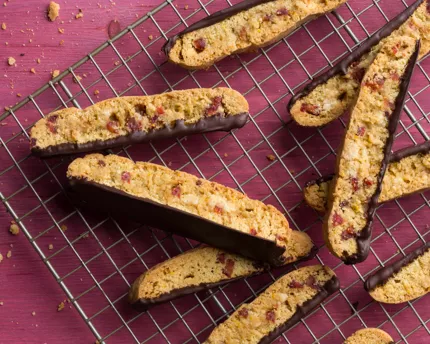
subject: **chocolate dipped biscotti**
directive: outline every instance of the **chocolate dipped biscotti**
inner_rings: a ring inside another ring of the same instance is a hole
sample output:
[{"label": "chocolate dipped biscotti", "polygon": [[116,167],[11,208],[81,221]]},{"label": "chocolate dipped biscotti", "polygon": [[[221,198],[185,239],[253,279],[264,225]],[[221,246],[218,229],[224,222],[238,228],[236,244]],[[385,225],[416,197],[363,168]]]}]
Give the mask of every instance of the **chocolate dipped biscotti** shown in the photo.
[{"label": "chocolate dipped biscotti", "polygon": [[285,260],[284,253],[291,231],[285,216],[274,207],[252,199],[237,191],[217,183],[198,178],[188,173],[171,170],[163,166],[144,162],[135,163],[129,159],[113,155],[92,154],[75,160],[69,165],[67,174],[71,187],[70,197],[79,204],[124,216],[130,219],[184,236],[230,252],[241,254],[246,257],[274,265],[282,265]]},{"label": "chocolate dipped biscotti", "polygon": [[333,180],[327,207],[328,211],[324,221],[323,230],[326,243],[331,252],[347,264],[354,264],[365,260],[369,252],[369,247],[373,217],[381,189],[381,185],[391,152],[392,143],[419,51],[419,42],[407,36],[399,38],[387,40],[364,76],[360,92],[352,111],[351,116],[344,139],[337,156],[336,174]]},{"label": "chocolate dipped biscotti", "polygon": [[362,329],[357,331],[352,335],[345,340],[343,344],[394,344],[394,341],[390,335],[384,331],[377,328],[368,328]]},{"label": "chocolate dipped biscotti", "polygon": [[215,13],[197,22],[167,41],[163,49],[169,61],[180,66],[191,69],[203,69],[230,55],[237,53],[252,51],[280,40],[302,24],[325,13],[332,11],[347,1],[345,0],[247,0]]},{"label": "chocolate dipped biscotti", "polygon": [[301,126],[321,126],[329,123],[347,112],[354,103],[360,88],[360,84],[367,69],[388,39],[406,36],[421,40],[421,49],[419,55],[419,60],[430,51],[430,6],[428,0],[418,0],[402,13],[388,23],[354,51],[341,60],[338,64],[316,78],[302,90],[296,93],[289,103],[288,108],[292,118]]},{"label": "chocolate dipped biscotti", "polygon": [[[264,272],[269,267],[255,261],[212,247],[200,247],[191,250],[167,260],[155,266],[136,279],[130,289],[129,296],[129,302],[138,310],[145,310],[149,306],[172,300],[181,296],[222,285],[245,277],[249,277]],[[308,235],[302,232],[292,231],[286,247],[284,266],[310,259],[315,255],[317,250]]]},{"label": "chocolate dipped biscotti", "polygon": [[[430,188],[430,141],[425,143],[396,152],[390,156],[388,166],[382,182],[381,193],[378,199],[379,204],[406,196],[412,194],[421,192]],[[334,176],[330,175],[307,183],[303,191],[305,200],[307,204],[316,210],[322,212],[326,212],[326,205],[331,182]]]},{"label": "chocolate dipped biscotti", "polygon": [[390,265],[383,267],[365,281],[364,287],[369,293],[372,298],[379,302],[385,303],[396,304],[406,302],[417,298],[430,292],[430,242],[425,245],[417,249],[398,261]]},{"label": "chocolate dipped biscotti", "polygon": [[332,270],[325,266],[318,265],[301,268],[285,275],[271,285],[252,302],[241,306],[226,320],[215,329],[204,343],[209,344],[219,344],[223,343],[236,344],[249,344],[270,343],[280,335],[298,322],[330,295],[337,291],[340,287],[338,279]]},{"label": "chocolate dipped biscotti", "polygon": [[31,143],[31,149],[34,154],[42,157],[100,150],[158,139],[179,137],[193,134],[219,130],[226,131],[244,126],[249,114],[249,107],[247,101],[240,93],[228,88],[215,88],[213,89],[192,89],[149,96],[112,98],[95,104],[83,110],[75,108],[69,108],[57,111],[38,121],[30,131]]}]

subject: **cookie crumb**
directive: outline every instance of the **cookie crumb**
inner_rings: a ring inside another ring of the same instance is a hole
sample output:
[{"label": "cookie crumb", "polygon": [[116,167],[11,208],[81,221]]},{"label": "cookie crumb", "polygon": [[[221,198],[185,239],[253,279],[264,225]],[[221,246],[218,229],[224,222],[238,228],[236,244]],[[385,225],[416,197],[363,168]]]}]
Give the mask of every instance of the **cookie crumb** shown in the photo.
[{"label": "cookie crumb", "polygon": [[153,35],[149,35],[148,38],[150,40],[154,39],[153,38]]},{"label": "cookie crumb", "polygon": [[0,306],[3,306],[4,304],[4,302],[2,301],[0,301]]},{"label": "cookie crumb", "polygon": [[10,66],[14,66],[16,62],[16,59],[12,57],[9,57],[8,60],[8,65]]},{"label": "cookie crumb", "polygon": [[41,63],[41,62],[40,58],[39,58],[35,61],[39,64]]},{"label": "cookie crumb", "polygon": [[60,5],[59,4],[54,2],[55,1],[51,1],[48,8],[48,16],[50,20],[51,21],[55,21],[59,15],[60,7]]},{"label": "cookie crumb", "polygon": [[33,315],[31,316],[35,316],[36,314],[36,312],[34,310],[31,314]]},{"label": "cookie crumb", "polygon": [[35,68],[31,68],[30,71],[32,74],[36,74],[36,72]]},{"label": "cookie crumb", "polygon": [[120,61],[117,61],[113,63],[115,64],[113,65],[118,66],[120,63]]},{"label": "cookie crumb", "polygon": [[62,40],[61,40],[59,44],[60,46],[64,45],[64,42],[66,41]]},{"label": "cookie crumb", "polygon": [[7,28],[6,22],[5,24],[4,21],[1,25],[1,29],[4,30],[8,29]]},{"label": "cookie crumb", "polygon": [[64,34],[65,31],[64,28],[58,28],[58,32],[61,34]]},{"label": "cookie crumb", "polygon": [[9,250],[6,255],[6,256],[8,259],[11,258],[12,254],[12,252],[13,251]]},{"label": "cookie crumb", "polygon": [[60,72],[59,70],[54,70],[52,73],[52,79],[53,79],[59,76]]},{"label": "cookie crumb", "polygon": [[77,74],[75,78],[73,78],[73,82],[76,83],[80,82],[82,79],[82,77],[78,75]]},{"label": "cookie crumb", "polygon": [[3,256],[0,252],[0,263],[1,263],[3,259]]},{"label": "cookie crumb", "polygon": [[48,247],[49,250],[53,250],[54,247],[53,244],[49,244]]},{"label": "cookie crumb", "polygon": [[12,235],[16,235],[15,236],[19,234],[20,230],[19,226],[15,223],[12,223],[9,229],[9,231]]},{"label": "cookie crumb", "polygon": [[59,312],[63,310],[65,306],[64,303],[65,302],[61,302],[57,307],[57,311]]},{"label": "cookie crumb", "polygon": [[228,153],[224,153],[224,157],[228,157]]},{"label": "cookie crumb", "polygon": [[60,227],[63,232],[67,231],[68,228],[67,227],[65,224],[62,224]]},{"label": "cookie crumb", "polygon": [[74,17],[77,19],[79,19],[83,17],[84,15],[81,9],[79,10],[80,12]]},{"label": "cookie crumb", "polygon": [[94,92],[94,95],[99,95],[100,92],[97,88]]},{"label": "cookie crumb", "polygon": [[184,8],[186,10],[188,10],[189,6],[190,5],[185,5]]},{"label": "cookie crumb", "polygon": [[265,157],[270,161],[275,161],[276,159],[276,157],[272,154],[270,154]]}]

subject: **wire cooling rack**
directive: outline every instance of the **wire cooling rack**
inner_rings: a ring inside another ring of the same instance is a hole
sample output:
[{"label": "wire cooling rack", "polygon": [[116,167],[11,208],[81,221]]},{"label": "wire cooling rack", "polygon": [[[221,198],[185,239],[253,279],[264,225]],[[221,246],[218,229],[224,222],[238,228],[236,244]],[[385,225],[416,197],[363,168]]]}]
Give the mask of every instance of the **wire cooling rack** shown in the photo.
[{"label": "wire cooling rack", "polygon": [[[108,97],[149,94],[184,88],[226,86],[240,90],[250,102],[252,116],[244,128],[228,133],[215,133],[128,147],[114,152],[131,158],[163,164],[235,187],[253,197],[274,205],[284,212],[293,228],[308,232],[321,250],[312,263],[322,263],[334,268],[341,281],[342,289],[280,338],[278,342],[297,343],[338,343],[357,329],[364,327],[379,327],[389,332],[397,343],[429,343],[430,298],[424,297],[403,305],[384,305],[373,302],[362,288],[362,282],[370,273],[424,243],[429,233],[428,218],[429,194],[414,195],[385,205],[379,209],[375,220],[371,254],[366,262],[352,267],[346,267],[328,253],[321,236],[321,217],[303,203],[301,191],[306,181],[332,171],[337,147],[345,124],[342,118],[321,129],[309,129],[297,127],[286,114],[286,103],[295,92],[313,77],[333,64],[408,5],[403,0],[351,0],[336,11],[296,30],[285,39],[256,53],[228,58],[206,71],[187,71],[166,63],[160,49],[167,38],[193,22],[232,3],[225,1],[168,0],[83,59],[0,117],[0,198],[17,222],[99,342],[114,343],[202,343],[213,328],[242,303],[250,301],[286,269],[279,270],[193,295],[156,307],[144,313],[136,313],[127,305],[126,296],[130,284],[140,274],[156,264],[199,244],[194,242],[124,220],[109,218],[73,208],[64,191],[66,167],[72,158],[57,158],[41,161],[28,154],[28,131],[36,120],[54,110],[70,106],[85,107]],[[425,58],[417,66],[395,143],[395,150],[428,140],[430,100],[429,58]],[[55,243],[54,250],[48,250],[49,243]]]}]

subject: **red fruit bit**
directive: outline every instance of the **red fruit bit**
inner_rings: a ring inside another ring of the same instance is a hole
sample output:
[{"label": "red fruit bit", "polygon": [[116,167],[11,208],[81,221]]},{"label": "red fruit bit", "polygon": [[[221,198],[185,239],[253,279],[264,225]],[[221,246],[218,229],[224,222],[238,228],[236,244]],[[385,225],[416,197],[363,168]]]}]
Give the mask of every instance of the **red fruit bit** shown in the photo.
[{"label": "red fruit bit", "polygon": [[363,182],[365,186],[369,186],[373,185],[373,181],[366,178],[365,178]]},{"label": "red fruit bit", "polygon": [[173,187],[171,191],[172,195],[177,197],[180,198],[181,196],[181,189],[179,185],[178,185],[174,187]]},{"label": "red fruit bit", "polygon": [[257,230],[253,228],[250,229],[250,234],[254,236],[258,235],[257,234]]},{"label": "red fruit bit", "polygon": [[216,262],[219,263],[224,264],[226,260],[225,257],[225,253],[219,253],[217,254],[217,258]]},{"label": "red fruit bit", "polygon": [[105,167],[106,165],[106,163],[102,160],[98,160],[98,165],[102,167]]},{"label": "red fruit bit", "polygon": [[395,108],[395,104],[387,99],[384,99],[384,105],[391,110],[394,110]]},{"label": "red fruit bit", "polygon": [[318,285],[316,280],[314,276],[310,276],[306,279],[305,284],[308,286],[314,289],[319,289],[319,285]]},{"label": "red fruit bit", "polygon": [[288,14],[289,12],[287,8],[283,7],[285,8],[281,8],[276,11],[276,15],[279,16],[289,15]]},{"label": "red fruit bit", "polygon": [[137,119],[133,117],[129,117],[127,120],[126,124],[128,128],[131,132],[139,131],[141,128],[141,123],[136,120]]},{"label": "red fruit bit", "polygon": [[202,181],[201,180],[197,180],[196,183],[197,186],[201,186],[202,185]]},{"label": "red fruit bit", "polygon": [[358,191],[359,188],[358,179],[354,177],[351,177],[350,180],[351,180],[351,184],[353,189],[353,191]]},{"label": "red fruit bit", "polygon": [[238,311],[239,316],[244,317],[242,318],[247,318],[249,313],[249,312],[247,308],[243,308]]},{"label": "red fruit bit", "polygon": [[276,238],[277,240],[282,241],[286,241],[285,237],[278,234],[277,233]]},{"label": "red fruit bit", "polygon": [[319,116],[320,115],[320,111],[319,106],[305,103],[302,103],[300,111],[302,112],[306,112],[315,116]]},{"label": "red fruit bit", "polygon": [[368,81],[363,85],[369,87],[372,91],[376,91],[382,87],[384,85],[385,81],[382,77],[376,77],[372,83],[372,81]]},{"label": "red fruit bit", "polygon": [[397,81],[401,80],[400,79],[400,77],[398,73],[396,72],[394,72],[390,74],[392,80]]},{"label": "red fruit bit", "polygon": [[212,101],[211,105],[205,110],[205,116],[212,116],[216,114],[217,114],[218,109],[222,103],[222,98],[221,96],[217,96],[213,98]]},{"label": "red fruit bit", "polygon": [[358,127],[357,131],[357,135],[360,136],[364,136],[364,135],[366,131],[365,127]]},{"label": "red fruit bit", "polygon": [[47,119],[48,122],[52,123],[56,123],[58,119],[58,115],[51,115],[53,116],[49,116]]},{"label": "red fruit bit", "polygon": [[214,207],[214,209],[215,213],[219,214],[223,214],[223,208],[221,206],[217,205]]},{"label": "red fruit bit", "polygon": [[335,226],[340,225],[344,223],[344,219],[336,212],[335,212],[332,218],[332,224]]},{"label": "red fruit bit", "polygon": [[164,108],[162,106],[158,106],[156,109],[157,114],[159,115],[163,115],[165,112],[164,113]]},{"label": "red fruit bit", "polygon": [[303,288],[303,284],[297,281],[294,280],[289,283],[289,287],[292,288],[298,289]]},{"label": "red fruit bit", "polygon": [[263,21],[268,22],[272,20],[273,16],[272,14],[267,14],[263,17]]},{"label": "red fruit bit", "polygon": [[109,121],[106,126],[109,132],[110,131],[112,133],[118,133],[118,131],[119,123],[116,121]]},{"label": "red fruit bit", "polygon": [[342,240],[348,240],[352,238],[356,237],[356,232],[355,232],[353,227],[351,226],[342,232],[341,236]]},{"label": "red fruit bit", "polygon": [[194,40],[193,45],[196,51],[199,52],[203,52],[206,47],[206,43],[205,39],[201,38]]},{"label": "red fruit bit", "polygon": [[247,29],[244,27],[242,27],[239,33],[239,35],[240,39],[244,41],[247,40],[248,36],[247,33]]},{"label": "red fruit bit", "polygon": [[226,277],[231,277],[234,269],[235,261],[231,259],[227,259],[226,264],[222,271],[224,275],[228,276]]},{"label": "red fruit bit", "polygon": [[121,175],[122,182],[123,181],[129,183],[130,183],[131,179],[131,174],[128,172],[123,172]]},{"label": "red fruit bit", "polygon": [[268,321],[275,322],[276,318],[276,315],[274,310],[271,310],[266,312],[266,320]]},{"label": "red fruit bit", "polygon": [[48,129],[51,133],[56,134],[57,132],[57,126],[56,126],[52,123],[51,122],[47,122],[46,124]]}]

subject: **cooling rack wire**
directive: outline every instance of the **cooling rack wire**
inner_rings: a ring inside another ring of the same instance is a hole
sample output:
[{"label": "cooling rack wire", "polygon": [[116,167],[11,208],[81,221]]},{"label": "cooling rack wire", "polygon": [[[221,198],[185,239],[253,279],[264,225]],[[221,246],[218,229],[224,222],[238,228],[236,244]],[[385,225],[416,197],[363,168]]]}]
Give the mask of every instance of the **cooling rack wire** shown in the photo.
[{"label": "cooling rack wire", "polygon": [[[377,209],[370,257],[365,263],[347,268],[329,254],[321,241],[321,217],[303,203],[301,191],[307,181],[332,171],[340,133],[346,125],[342,118],[321,129],[300,128],[290,120],[285,107],[291,96],[309,80],[335,63],[408,5],[404,0],[351,0],[336,11],[301,27],[279,42],[255,53],[229,58],[206,71],[187,71],[166,63],[159,49],[168,37],[201,18],[238,1],[167,0],[7,112],[0,116],[0,123],[9,121],[0,138],[0,196],[3,203],[25,234],[98,341],[109,343],[201,343],[214,327],[243,302],[249,302],[286,269],[276,271],[182,298],[139,314],[129,308],[126,301],[128,287],[140,273],[166,259],[197,245],[198,243],[144,226],[75,209],[68,200],[64,190],[66,168],[71,158],[57,158],[41,161],[29,155],[28,132],[34,122],[52,111],[65,107],[85,107],[108,97],[150,94],[187,88],[225,86],[237,89],[249,99],[252,116],[244,128],[228,133],[212,133],[174,140],[132,146],[111,152],[137,160],[150,161],[192,173],[234,187],[283,211],[294,229],[306,231],[320,248],[319,254],[311,263],[323,263],[333,268],[341,280],[342,289],[280,338],[278,343],[338,343],[360,327],[379,327],[389,332],[398,343],[428,343],[430,314],[427,296],[403,305],[384,305],[373,302],[363,290],[362,283],[370,273],[424,243],[429,233],[428,218],[429,192],[388,203]],[[417,66],[395,142],[394,150],[428,141],[430,101],[429,58],[424,58]],[[48,243],[55,240],[55,251],[48,250]],[[186,4],[193,10],[185,11]]]}]

